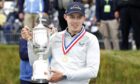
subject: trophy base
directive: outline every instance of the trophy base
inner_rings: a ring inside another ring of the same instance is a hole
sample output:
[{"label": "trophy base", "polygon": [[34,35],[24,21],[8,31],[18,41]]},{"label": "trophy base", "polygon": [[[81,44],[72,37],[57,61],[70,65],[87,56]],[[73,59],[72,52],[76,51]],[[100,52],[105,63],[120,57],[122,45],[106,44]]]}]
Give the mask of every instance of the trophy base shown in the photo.
[{"label": "trophy base", "polygon": [[36,80],[31,80],[31,83],[34,84],[49,84],[48,81],[49,80],[43,79],[34,79]]}]

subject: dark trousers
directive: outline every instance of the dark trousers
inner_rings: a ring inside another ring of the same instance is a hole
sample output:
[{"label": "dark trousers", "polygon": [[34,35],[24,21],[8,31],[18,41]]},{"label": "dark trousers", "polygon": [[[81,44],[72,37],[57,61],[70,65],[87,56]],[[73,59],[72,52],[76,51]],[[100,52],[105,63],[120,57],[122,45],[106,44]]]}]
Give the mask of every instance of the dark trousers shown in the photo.
[{"label": "dark trousers", "polygon": [[133,7],[129,7],[130,15],[131,20],[131,24],[133,29],[134,38],[137,50],[138,49],[140,49],[140,8]]},{"label": "dark trousers", "polygon": [[121,9],[120,14],[120,27],[122,34],[121,32],[122,36],[122,41],[121,48],[124,50],[128,50],[129,48],[128,38],[130,30],[131,27],[133,30],[133,37],[135,41],[136,47],[138,49],[140,49],[140,37],[139,39],[140,33],[140,22],[139,24],[140,20],[140,16],[139,18],[140,12],[140,8],[133,7],[129,6],[131,7],[125,7]]},{"label": "dark trousers", "polygon": [[61,28],[61,31],[65,30],[67,26],[67,23],[65,19],[64,18],[65,10],[63,9],[59,10],[58,9],[59,14],[58,18],[59,20],[59,24]]},{"label": "dark trousers", "polygon": [[121,37],[122,35],[121,40],[122,38],[121,45],[121,49],[124,50],[128,50],[129,48],[128,38],[131,26],[130,25],[130,18],[128,14],[129,13],[128,8],[129,7],[123,7],[122,9],[121,7],[120,14],[120,23]]}]

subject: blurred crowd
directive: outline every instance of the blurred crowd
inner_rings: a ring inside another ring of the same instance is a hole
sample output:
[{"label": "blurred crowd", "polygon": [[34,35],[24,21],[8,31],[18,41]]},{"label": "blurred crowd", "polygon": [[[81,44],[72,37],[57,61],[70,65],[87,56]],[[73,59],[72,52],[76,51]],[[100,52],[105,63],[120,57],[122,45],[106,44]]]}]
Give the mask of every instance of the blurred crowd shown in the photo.
[{"label": "blurred crowd", "polygon": [[67,26],[67,24],[63,17],[64,12],[65,14],[65,9],[68,3],[75,1],[81,2],[83,3],[85,7],[86,19],[85,23],[83,25],[85,26],[86,30],[97,36],[98,40],[99,40],[100,46],[102,49],[111,50],[131,50],[131,49],[135,50],[139,50],[140,48],[140,37],[139,39],[140,33],[140,23],[139,25],[140,19],[140,15],[139,17],[140,11],[140,0],[13,0],[9,1],[5,0],[0,0],[0,44],[15,44],[19,43],[20,33],[21,28],[26,25],[32,28],[36,25],[35,22],[39,14],[39,13],[43,13],[43,15],[50,18],[52,26],[58,28],[58,31],[63,31]]}]

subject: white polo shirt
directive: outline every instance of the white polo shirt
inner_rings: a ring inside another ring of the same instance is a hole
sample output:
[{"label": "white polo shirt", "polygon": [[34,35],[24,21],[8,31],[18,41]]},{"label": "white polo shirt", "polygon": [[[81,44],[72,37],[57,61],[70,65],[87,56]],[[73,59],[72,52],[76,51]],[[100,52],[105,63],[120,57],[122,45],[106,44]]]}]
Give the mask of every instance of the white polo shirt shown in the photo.
[{"label": "white polo shirt", "polygon": [[[98,73],[100,61],[100,54],[99,43],[96,37],[97,36],[95,36],[88,32],[82,33],[85,30],[83,29],[82,28],[81,32],[76,35],[72,37],[66,30],[61,32],[59,32],[53,35],[50,42],[51,50],[50,48],[52,55],[51,66],[52,68],[62,72],[67,76],[67,79],[60,81],[56,83],[50,83],[53,84],[88,84],[91,77],[92,78],[96,78]],[[80,36],[82,37],[77,37],[81,35],[79,34],[84,34]]]}]

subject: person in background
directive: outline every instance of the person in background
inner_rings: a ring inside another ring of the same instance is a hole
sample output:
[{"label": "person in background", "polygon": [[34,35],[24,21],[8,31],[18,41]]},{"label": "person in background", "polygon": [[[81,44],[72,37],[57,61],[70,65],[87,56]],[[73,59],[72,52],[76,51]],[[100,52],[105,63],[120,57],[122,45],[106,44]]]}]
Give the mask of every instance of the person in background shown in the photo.
[{"label": "person in background", "polygon": [[[118,32],[119,24],[117,20],[118,16],[117,18],[118,14],[118,11],[116,11],[116,0],[96,0],[96,18],[98,23],[100,23],[99,28],[99,30],[103,36],[104,43],[105,49],[109,50],[113,49],[114,50],[118,50],[120,49],[119,44]],[[111,41],[112,43],[114,45],[111,45]]]},{"label": "person in background", "polygon": [[[68,4],[64,17],[67,22],[68,26],[67,27],[64,31],[56,33],[53,35],[52,36],[49,43],[50,43],[49,51],[47,56],[52,56],[50,65],[51,67],[50,71],[52,75],[50,77],[49,82],[52,84],[88,84],[91,78],[96,78],[99,70],[100,58],[100,54],[99,43],[95,35],[92,34],[86,31],[85,30],[83,24],[85,20],[85,9],[83,5],[79,2],[74,2]],[[27,28],[28,27],[24,27],[21,32],[22,38],[27,39],[25,40],[31,41],[31,39],[28,39],[32,37],[31,32],[30,34]],[[30,46],[32,44],[31,42]]]},{"label": "person in background", "polygon": [[31,84],[31,83],[30,80],[31,82],[32,71],[32,67],[29,62],[28,54],[27,45],[27,41],[21,38],[19,41],[19,48],[20,62],[20,84]]},{"label": "person in background", "polygon": [[136,50],[137,48],[139,51],[140,47],[140,37],[139,39],[140,33],[140,27],[139,29],[140,25],[139,23],[140,21],[140,16],[139,18],[140,10],[140,0],[118,0],[117,9],[120,13],[120,28],[122,37],[121,48],[123,50],[129,50],[130,48],[129,41],[129,37],[130,29],[134,30],[133,31],[133,37],[135,41],[136,46]]},{"label": "person in background", "polygon": [[3,27],[6,21],[6,15],[4,14],[4,10],[3,9],[5,0],[0,0],[0,43],[6,44],[6,41],[4,36]]},{"label": "person in background", "polygon": [[47,15],[49,8],[49,0],[18,0],[18,5],[19,13],[19,17],[20,19],[24,19],[24,25],[29,26],[27,27],[33,28],[35,26],[35,22],[37,18],[39,13],[42,13],[47,16]]}]

